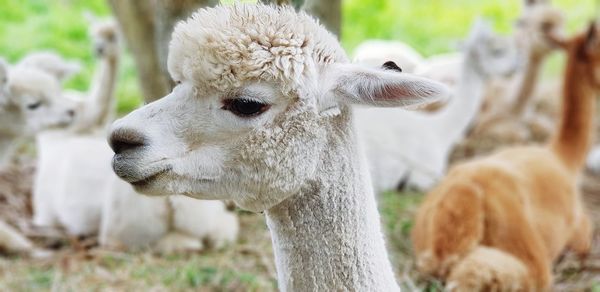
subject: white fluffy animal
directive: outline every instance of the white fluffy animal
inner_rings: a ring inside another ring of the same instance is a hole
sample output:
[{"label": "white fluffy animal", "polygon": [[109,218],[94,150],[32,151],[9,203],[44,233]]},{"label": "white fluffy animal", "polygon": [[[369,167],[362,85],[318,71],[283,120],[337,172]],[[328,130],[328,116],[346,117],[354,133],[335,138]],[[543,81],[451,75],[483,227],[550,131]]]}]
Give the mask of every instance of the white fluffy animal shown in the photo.
[{"label": "white fluffy animal", "polygon": [[[43,129],[69,123],[73,118],[73,109],[59,100],[60,86],[53,77],[39,70],[33,69],[17,68],[8,69],[8,64],[0,58],[0,167],[2,167],[2,162],[10,156],[13,146],[18,138],[32,135]],[[0,221],[0,251],[11,253],[21,253],[33,256],[39,256],[42,251],[35,248],[29,240],[15,229],[4,222]]]},{"label": "white fluffy animal", "polygon": [[354,52],[354,62],[371,66],[380,66],[386,62],[391,61],[397,64],[401,68],[403,72],[409,73],[413,73],[417,67],[421,66],[424,60],[422,55],[409,45],[399,41],[375,40],[367,40],[359,45]]},{"label": "white fluffy animal", "polygon": [[5,84],[0,95],[0,165],[4,164],[11,155],[17,139],[24,137],[30,137],[42,130],[66,125],[72,122],[75,112],[75,106],[61,98],[61,87],[57,80],[52,76],[40,70],[32,68],[12,67],[6,76],[2,78],[2,83]]},{"label": "white fluffy animal", "polygon": [[120,49],[116,23],[111,20],[94,22],[89,30],[94,42],[94,51],[99,61],[91,91],[86,97],[69,95],[69,99],[73,100],[78,104],[76,119],[69,129],[46,131],[37,135],[38,163],[33,192],[34,224],[41,226],[63,226],[69,234],[79,235],[93,234],[99,231],[101,211],[105,195],[96,189],[106,185],[106,179],[109,168],[109,161],[95,160],[108,157],[85,149],[89,141],[102,141],[105,134],[105,128],[113,113],[114,94]]},{"label": "white fluffy animal", "polygon": [[354,131],[351,104],[382,106],[414,105],[446,94],[446,88],[438,83],[398,72],[373,69],[350,63],[335,37],[308,15],[296,12],[291,8],[239,3],[202,9],[175,27],[170,46],[168,67],[172,77],[179,83],[172,93],[131,113],[113,124],[110,140],[115,153],[113,168],[118,175],[141,192],[153,195],[176,193],[202,199],[232,200],[247,210],[264,211],[273,240],[279,287],[283,291],[399,291],[386,251],[376,204],[364,158]]},{"label": "white fluffy animal", "polygon": [[471,122],[479,111],[486,83],[492,77],[512,73],[517,67],[518,55],[513,42],[508,39],[494,35],[490,25],[479,20],[474,26],[465,44],[463,55],[462,76],[454,97],[445,108],[435,113],[411,112],[398,109],[358,109],[355,117],[359,133],[365,146],[374,186],[376,192],[395,189],[403,183],[420,190],[429,190],[445,173],[449,156],[453,146],[463,138]]}]

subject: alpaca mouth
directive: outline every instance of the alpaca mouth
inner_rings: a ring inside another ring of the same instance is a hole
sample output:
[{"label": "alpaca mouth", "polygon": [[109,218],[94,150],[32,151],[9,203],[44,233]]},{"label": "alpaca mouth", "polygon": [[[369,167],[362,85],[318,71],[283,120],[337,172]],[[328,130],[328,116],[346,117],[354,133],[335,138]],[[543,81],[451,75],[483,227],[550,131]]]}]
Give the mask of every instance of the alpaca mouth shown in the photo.
[{"label": "alpaca mouth", "polygon": [[134,186],[139,188],[144,187],[148,185],[164,174],[170,170],[170,168],[167,168],[141,179],[134,181],[130,182],[130,184]]}]

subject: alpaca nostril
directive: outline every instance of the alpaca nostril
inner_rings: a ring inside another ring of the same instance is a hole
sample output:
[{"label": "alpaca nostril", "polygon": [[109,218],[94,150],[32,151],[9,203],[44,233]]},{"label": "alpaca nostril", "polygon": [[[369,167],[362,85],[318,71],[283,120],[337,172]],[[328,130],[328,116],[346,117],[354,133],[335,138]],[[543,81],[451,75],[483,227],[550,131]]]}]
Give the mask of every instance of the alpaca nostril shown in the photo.
[{"label": "alpaca nostril", "polygon": [[146,139],[141,133],[135,130],[129,129],[122,129],[117,129],[112,132],[109,138],[109,143],[115,154],[119,154],[125,151],[143,147],[145,144]]},{"label": "alpaca nostril", "polygon": [[67,114],[70,118],[73,118],[75,115],[75,111],[73,110],[69,110],[68,109]]}]

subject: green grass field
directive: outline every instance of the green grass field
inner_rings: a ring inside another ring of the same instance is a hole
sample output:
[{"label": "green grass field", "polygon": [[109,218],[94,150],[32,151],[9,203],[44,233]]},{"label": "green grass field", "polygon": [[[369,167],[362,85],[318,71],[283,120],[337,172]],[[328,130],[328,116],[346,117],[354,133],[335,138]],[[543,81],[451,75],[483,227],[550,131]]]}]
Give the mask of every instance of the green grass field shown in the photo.
[{"label": "green grass field", "polygon": [[[412,45],[425,55],[429,55],[453,50],[454,46],[467,32],[471,23],[477,16],[481,15],[492,20],[499,31],[508,33],[520,8],[520,0],[383,0],[344,0],[343,5],[343,28],[342,43],[349,52],[363,40],[371,38],[392,39],[401,40]],[[69,58],[80,60],[85,65],[83,72],[67,83],[66,87],[86,91],[93,73],[94,62],[87,33],[87,23],[83,16],[84,10],[99,15],[108,15],[111,11],[104,0],[4,0],[0,15],[0,54],[10,61],[15,62],[31,51],[46,49],[54,50]],[[126,55],[122,63],[118,86],[118,108],[121,113],[127,112],[138,105],[141,99],[132,58]],[[568,18],[569,31],[577,30],[595,14],[594,0],[553,0],[555,4],[563,9]]]}]

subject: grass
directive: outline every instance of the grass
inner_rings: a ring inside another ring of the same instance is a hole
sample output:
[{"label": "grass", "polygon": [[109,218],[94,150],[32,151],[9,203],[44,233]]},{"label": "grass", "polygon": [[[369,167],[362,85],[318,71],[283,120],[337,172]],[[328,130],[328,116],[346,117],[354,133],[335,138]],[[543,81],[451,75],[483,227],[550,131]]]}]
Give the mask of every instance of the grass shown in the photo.
[{"label": "grass", "polygon": [[[96,249],[85,253],[68,250],[61,251],[53,260],[35,260],[14,258],[10,259],[0,258],[0,291],[78,291],[84,289],[88,291],[113,290],[122,291],[137,291],[150,289],[159,291],[277,291],[276,278],[270,236],[266,227],[264,215],[238,211],[242,226],[240,238],[237,243],[222,250],[184,255],[174,255],[161,257],[146,253],[125,253]],[[416,193],[399,194],[391,192],[380,197],[380,204],[384,226],[389,238],[389,248],[398,277],[405,287],[411,287],[414,275],[410,254],[411,250],[408,237],[412,223],[411,216],[422,197]]]},{"label": "grass", "polygon": [[64,250],[51,260],[8,259],[0,258],[0,291],[79,291],[83,289],[87,291],[109,290],[126,291],[138,291],[151,289],[155,291],[189,291],[193,290],[206,291],[276,291],[276,283],[272,255],[270,238],[264,220],[264,216],[240,211],[240,217],[243,230],[237,243],[222,250],[183,255],[159,256],[147,253],[125,253],[96,249],[86,252],[76,252],[72,250]]}]

